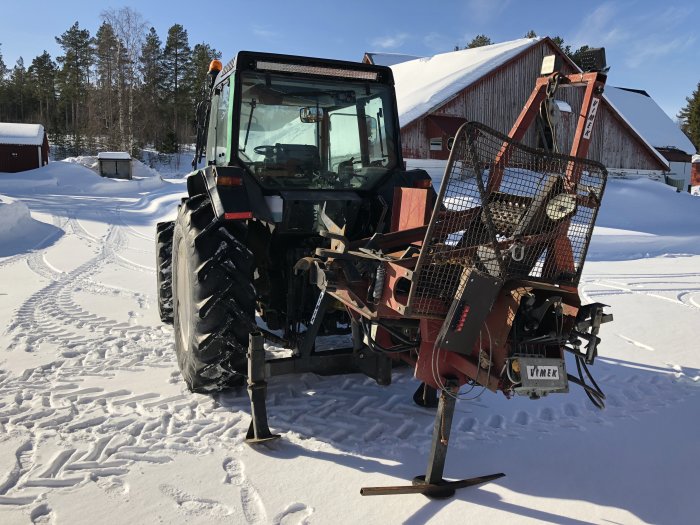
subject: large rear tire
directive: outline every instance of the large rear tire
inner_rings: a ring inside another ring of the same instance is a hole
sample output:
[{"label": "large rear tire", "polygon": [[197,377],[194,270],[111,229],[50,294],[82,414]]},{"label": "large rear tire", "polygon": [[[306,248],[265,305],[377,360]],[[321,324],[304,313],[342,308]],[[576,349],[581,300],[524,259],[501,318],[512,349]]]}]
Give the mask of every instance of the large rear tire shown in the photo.
[{"label": "large rear tire", "polygon": [[245,223],[220,221],[215,218],[207,195],[199,195],[183,201],[174,226],[172,250],[174,325],[176,351],[180,370],[189,389],[196,392],[212,392],[241,384],[246,370],[246,354],[249,334],[254,325],[255,303],[256,295],[253,285],[254,258],[246,244],[247,229]]},{"label": "large rear tire", "polygon": [[163,222],[158,223],[156,229],[156,261],[158,306],[159,314],[162,322],[169,324],[173,324],[172,283],[172,245],[174,225],[174,221]]}]

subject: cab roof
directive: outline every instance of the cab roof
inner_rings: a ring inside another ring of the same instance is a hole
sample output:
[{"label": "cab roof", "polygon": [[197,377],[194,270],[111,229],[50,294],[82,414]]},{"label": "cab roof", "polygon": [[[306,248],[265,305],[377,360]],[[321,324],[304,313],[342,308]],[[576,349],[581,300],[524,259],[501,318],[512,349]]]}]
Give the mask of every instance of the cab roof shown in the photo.
[{"label": "cab roof", "polygon": [[225,66],[219,76],[222,81],[233,71],[268,71],[272,73],[288,73],[321,77],[354,80],[361,80],[369,82],[394,85],[393,75],[391,69],[385,66],[379,66],[357,62],[279,54],[263,52],[239,51],[236,57]]}]

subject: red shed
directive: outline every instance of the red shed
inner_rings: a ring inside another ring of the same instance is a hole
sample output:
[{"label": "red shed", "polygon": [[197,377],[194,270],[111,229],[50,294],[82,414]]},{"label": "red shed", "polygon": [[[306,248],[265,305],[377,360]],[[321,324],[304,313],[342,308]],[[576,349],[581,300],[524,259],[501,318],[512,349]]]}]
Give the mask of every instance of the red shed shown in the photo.
[{"label": "red shed", "polygon": [[692,157],[691,180],[691,186],[700,186],[700,155],[695,155]]},{"label": "red shed", "polygon": [[49,148],[47,136],[43,126],[39,124],[0,123],[0,172],[12,173],[31,170],[48,164]]}]

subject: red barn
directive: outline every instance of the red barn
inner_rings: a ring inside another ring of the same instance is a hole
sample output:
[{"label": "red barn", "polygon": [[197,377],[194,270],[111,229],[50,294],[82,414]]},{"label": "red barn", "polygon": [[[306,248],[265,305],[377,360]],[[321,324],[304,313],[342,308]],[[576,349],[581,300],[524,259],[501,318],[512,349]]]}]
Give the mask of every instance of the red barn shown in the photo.
[{"label": "red barn", "polygon": [[700,155],[695,155],[692,157],[691,180],[691,186],[700,186]]},{"label": "red barn", "polygon": [[[479,121],[501,132],[508,133],[528,98],[539,75],[543,56],[558,54],[563,60],[563,73],[568,74],[580,71],[549,38],[526,38],[482,47],[455,51],[392,65],[396,87],[403,153],[406,159],[447,159],[451,139],[461,124],[468,120]],[[644,174],[661,178],[669,169],[669,163],[628,121],[604,96],[595,124],[593,137],[588,157],[601,162],[613,172]],[[557,141],[562,152],[569,153],[583,97],[583,88],[559,89],[557,97],[562,116],[561,123],[557,130]],[[529,145],[538,146],[535,130],[531,129],[523,140]]]},{"label": "red barn", "polygon": [[0,172],[12,173],[31,170],[48,164],[49,148],[47,136],[43,126],[39,124],[0,123]]}]

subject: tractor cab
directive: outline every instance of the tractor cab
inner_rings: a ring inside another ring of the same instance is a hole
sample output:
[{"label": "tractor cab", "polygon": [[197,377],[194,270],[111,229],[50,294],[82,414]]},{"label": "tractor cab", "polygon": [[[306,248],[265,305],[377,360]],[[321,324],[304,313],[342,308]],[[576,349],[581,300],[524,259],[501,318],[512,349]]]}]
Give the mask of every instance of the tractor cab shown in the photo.
[{"label": "tractor cab", "polygon": [[241,52],[235,60],[215,77],[211,100],[205,152],[208,166],[237,166],[245,169],[265,191],[288,190],[371,190],[401,163],[399,129],[391,71],[387,68],[367,67],[363,65],[324,60],[318,64],[288,56]]}]

